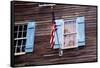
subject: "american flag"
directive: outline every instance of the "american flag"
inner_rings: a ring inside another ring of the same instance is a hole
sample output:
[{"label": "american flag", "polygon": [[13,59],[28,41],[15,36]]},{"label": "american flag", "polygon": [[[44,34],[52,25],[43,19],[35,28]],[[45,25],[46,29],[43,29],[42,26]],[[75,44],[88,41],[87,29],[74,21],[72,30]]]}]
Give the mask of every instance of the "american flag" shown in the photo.
[{"label": "american flag", "polygon": [[57,31],[56,26],[55,19],[54,12],[52,12],[52,24],[50,38],[51,36],[50,41],[50,47],[53,48],[55,43],[54,37],[55,35],[56,29]]}]

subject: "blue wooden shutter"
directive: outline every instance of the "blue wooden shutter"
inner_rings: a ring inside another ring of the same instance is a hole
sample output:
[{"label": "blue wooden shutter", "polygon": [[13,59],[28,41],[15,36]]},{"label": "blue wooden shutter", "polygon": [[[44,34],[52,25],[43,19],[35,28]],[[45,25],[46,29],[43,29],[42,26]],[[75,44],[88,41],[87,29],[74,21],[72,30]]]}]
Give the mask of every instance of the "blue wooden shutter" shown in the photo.
[{"label": "blue wooden shutter", "polygon": [[35,30],[35,22],[30,22],[28,23],[27,32],[27,38],[26,45],[25,52],[32,52],[33,51],[34,43]]},{"label": "blue wooden shutter", "polygon": [[64,33],[64,20],[62,19],[58,19],[60,20],[55,20],[57,28],[57,31],[55,33],[55,38],[54,36],[55,42],[54,49],[59,48],[62,46],[64,41],[63,42],[64,38],[63,39],[64,35],[63,37]]},{"label": "blue wooden shutter", "polygon": [[84,46],[85,44],[85,17],[81,16],[83,17],[77,17],[76,21],[77,25],[77,27],[78,35],[77,33],[78,39],[78,46]]}]

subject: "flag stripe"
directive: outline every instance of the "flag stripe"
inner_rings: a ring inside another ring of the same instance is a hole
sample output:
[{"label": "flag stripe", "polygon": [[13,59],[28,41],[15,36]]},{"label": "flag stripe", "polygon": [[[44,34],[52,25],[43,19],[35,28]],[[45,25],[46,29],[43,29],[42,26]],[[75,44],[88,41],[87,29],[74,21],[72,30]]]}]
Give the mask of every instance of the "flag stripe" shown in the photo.
[{"label": "flag stripe", "polygon": [[54,46],[55,40],[54,39],[56,28],[56,26],[54,22],[52,25],[51,32],[51,34],[50,45],[52,49]]}]

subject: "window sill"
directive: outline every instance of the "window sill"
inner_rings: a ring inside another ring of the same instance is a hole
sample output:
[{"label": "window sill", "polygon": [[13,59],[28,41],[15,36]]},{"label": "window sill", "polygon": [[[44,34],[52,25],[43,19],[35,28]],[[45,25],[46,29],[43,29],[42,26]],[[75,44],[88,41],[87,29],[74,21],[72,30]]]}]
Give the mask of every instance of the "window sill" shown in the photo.
[{"label": "window sill", "polygon": [[62,47],[62,49],[66,49],[75,48],[79,46],[65,46],[67,47]]},{"label": "window sill", "polygon": [[16,53],[14,54],[15,56],[20,55],[22,55],[26,53],[24,52],[19,52],[21,53]]}]

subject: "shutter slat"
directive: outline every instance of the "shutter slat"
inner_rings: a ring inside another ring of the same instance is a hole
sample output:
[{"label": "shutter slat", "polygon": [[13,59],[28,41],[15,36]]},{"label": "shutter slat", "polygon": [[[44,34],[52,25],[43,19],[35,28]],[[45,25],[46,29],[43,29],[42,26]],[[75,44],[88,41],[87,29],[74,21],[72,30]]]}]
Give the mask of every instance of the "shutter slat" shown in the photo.
[{"label": "shutter slat", "polygon": [[27,32],[27,36],[26,47],[25,52],[33,52],[34,45],[34,41],[35,29],[35,22],[30,22],[28,23]]}]

